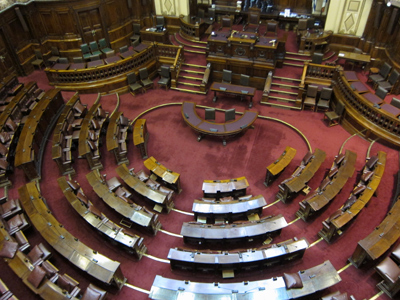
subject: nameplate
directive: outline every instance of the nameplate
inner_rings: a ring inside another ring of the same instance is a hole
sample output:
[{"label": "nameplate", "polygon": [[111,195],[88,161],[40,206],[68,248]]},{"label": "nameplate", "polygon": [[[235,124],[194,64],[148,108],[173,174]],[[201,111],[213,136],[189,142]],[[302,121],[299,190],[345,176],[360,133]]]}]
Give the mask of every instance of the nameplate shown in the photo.
[{"label": "nameplate", "polygon": [[244,125],[240,126],[240,129],[243,129],[247,127],[247,125]]},{"label": "nameplate", "polygon": [[184,113],[185,118],[187,118],[188,120],[189,117],[187,113]]},{"label": "nameplate", "polygon": [[356,89],[352,83],[350,86],[354,92]]},{"label": "nameplate", "polygon": [[376,108],[380,109],[381,107],[377,104],[375,102],[373,106]]},{"label": "nameplate", "polygon": [[248,94],[248,91],[244,90],[240,91],[243,93],[241,94]]},{"label": "nameplate", "polygon": [[224,87],[220,87],[220,90],[225,91],[226,91],[226,88]]},{"label": "nameplate", "polygon": [[218,132],[218,129],[214,128],[210,128],[210,131],[213,132]]},{"label": "nameplate", "polygon": [[339,53],[338,56],[343,57],[346,55],[343,53]]}]

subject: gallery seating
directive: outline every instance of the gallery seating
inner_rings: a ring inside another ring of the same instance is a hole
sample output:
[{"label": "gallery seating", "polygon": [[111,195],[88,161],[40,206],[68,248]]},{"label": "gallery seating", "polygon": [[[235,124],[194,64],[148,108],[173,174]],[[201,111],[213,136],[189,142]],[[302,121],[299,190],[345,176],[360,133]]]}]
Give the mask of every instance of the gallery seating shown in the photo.
[{"label": "gallery seating", "polygon": [[[118,112],[116,109],[111,115],[109,119],[109,124],[108,124],[106,137],[107,151],[113,152],[115,158],[118,165],[123,163],[130,164],[127,156],[128,151],[127,150],[128,132],[132,132],[130,120],[123,115],[123,112]],[[119,97],[118,93],[117,95],[118,99]]]},{"label": "gallery seating", "polygon": [[140,35],[141,25],[137,23],[132,23],[133,31],[133,35],[130,37],[131,45],[134,47],[138,46],[140,43],[141,38]]},{"label": "gallery seating", "polygon": [[345,110],[345,105],[339,99],[336,103],[335,110],[333,111],[328,111],[324,113],[324,119],[327,119],[329,123],[328,124],[329,127],[334,126],[340,124],[340,120]]},{"label": "gallery seating", "polygon": [[266,176],[264,182],[264,186],[269,186],[285,169],[290,163],[291,161],[294,157],[297,151],[293,148],[287,146],[284,151],[281,155],[280,157],[267,167]]},{"label": "gallery seating", "polygon": [[153,87],[153,82],[149,77],[148,71],[146,67],[144,68],[139,69],[140,81],[144,88],[146,90]]},{"label": "gallery seating", "polygon": [[386,62],[384,62],[384,63],[379,70],[379,73],[377,74],[373,74],[368,77],[368,81],[372,82],[373,87],[374,86],[377,85],[378,82],[385,81],[387,78],[389,74],[392,69],[392,66]]},{"label": "gallery seating", "polygon": [[109,47],[105,39],[106,38],[103,38],[98,41],[99,50],[104,54],[108,54],[106,53],[111,52],[114,51],[110,48]]},{"label": "gallery seating", "polygon": [[84,44],[80,45],[81,50],[82,54],[82,56],[85,60],[89,59],[92,54],[91,53],[89,47],[85,42]]},{"label": "gallery seating", "polygon": [[128,88],[129,86],[130,91],[133,96],[135,95],[137,91],[141,91],[143,94],[146,90],[143,85],[138,82],[136,78],[136,73],[134,72],[132,72],[127,75]]},{"label": "gallery seating", "polygon": [[395,68],[390,74],[387,80],[383,81],[379,81],[377,84],[377,88],[381,87],[382,88],[388,92],[390,95],[391,93],[391,91],[395,83],[399,80],[400,76],[400,73]]},{"label": "gallery seating", "polygon": [[41,69],[43,67],[45,67],[45,62],[42,53],[39,49],[35,49],[34,51],[35,55],[35,59],[30,63],[35,67]]},{"label": "gallery seating", "polygon": [[52,46],[51,49],[50,58],[47,59],[47,61],[53,65],[54,64],[59,61],[60,55],[58,48],[54,46]]},{"label": "gallery seating", "polygon": [[332,88],[324,87],[323,87],[318,101],[316,107],[316,111],[320,110],[324,111],[328,111],[330,107],[330,102],[332,95]]},{"label": "gallery seating", "polygon": [[310,108],[311,110],[315,111],[316,104],[317,102],[317,98],[318,86],[314,85],[308,85],[307,90],[307,92],[304,100],[302,109],[305,110],[306,108]]},{"label": "gallery seating", "polygon": [[169,66],[162,65],[164,66],[161,66],[161,70],[160,74],[161,78],[157,81],[158,85],[162,87],[162,86],[165,87],[166,90],[168,90],[171,81],[170,68]]}]

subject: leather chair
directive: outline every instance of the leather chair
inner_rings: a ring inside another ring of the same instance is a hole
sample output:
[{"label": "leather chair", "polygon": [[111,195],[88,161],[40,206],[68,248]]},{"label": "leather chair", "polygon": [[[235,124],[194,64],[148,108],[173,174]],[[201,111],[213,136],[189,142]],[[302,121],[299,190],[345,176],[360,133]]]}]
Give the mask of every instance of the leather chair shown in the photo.
[{"label": "leather chair", "polygon": [[48,62],[52,64],[55,64],[58,60],[60,56],[58,48],[54,46],[52,46],[51,49],[51,57],[47,59]]},{"label": "leather chair", "polygon": [[103,38],[99,40],[99,49],[101,52],[105,54],[109,52],[113,51],[107,44],[107,43],[105,38]]},{"label": "leather chair", "polygon": [[230,120],[235,120],[235,109],[233,108],[234,109],[229,109],[225,111],[225,122],[232,121]]},{"label": "leather chair", "polygon": [[393,97],[390,103],[392,105],[400,109],[400,99],[395,98]]},{"label": "leather chair", "polygon": [[329,126],[330,127],[336,125],[338,125],[340,121],[340,119],[344,111],[345,107],[345,105],[340,101],[339,100],[336,104],[336,106],[334,111],[325,112],[324,117],[325,120],[326,118],[329,122],[328,124]]},{"label": "leather chair", "polygon": [[35,49],[34,51],[35,55],[35,59],[36,60],[32,61],[32,65],[40,69],[43,67],[45,67],[45,65],[42,53],[41,52],[39,49]]},{"label": "leather chair", "polygon": [[229,31],[229,33],[232,29],[232,18],[229,16],[223,16],[221,19],[221,25],[219,29],[217,30],[221,31],[223,30],[225,31]]},{"label": "leather chair", "polygon": [[7,222],[7,229],[10,235],[12,235],[19,230],[24,230],[31,226],[27,219],[23,213],[16,215],[9,220]]},{"label": "leather chair", "polygon": [[161,65],[161,70],[160,74],[161,78],[158,81],[158,85],[163,86],[168,90],[171,81],[170,74],[170,67],[168,66],[163,65],[162,67]]},{"label": "leather chair", "polygon": [[267,21],[266,30],[264,34],[265,36],[269,34],[271,34],[275,36],[277,36],[277,34],[278,22],[274,20],[269,20]]},{"label": "leather chair", "polygon": [[14,235],[14,237],[19,246],[19,250],[22,251],[24,251],[30,247],[29,241],[28,240],[22,231],[17,231]]},{"label": "leather chair", "polygon": [[321,300],[348,300],[349,298],[347,294],[348,293],[341,293],[340,291],[336,291],[336,292],[330,294],[322,297]]},{"label": "leather chair", "polygon": [[125,45],[125,46],[119,48],[119,52],[122,53],[127,52],[129,50],[128,46]]},{"label": "leather chair", "polygon": [[57,62],[61,64],[68,64],[69,63],[68,58],[64,57],[59,57]]},{"label": "leather chair", "polygon": [[89,43],[89,46],[91,50],[92,55],[99,55],[99,57],[102,53],[99,49],[98,45],[96,41],[93,41]]},{"label": "leather chair", "polygon": [[251,8],[249,11],[247,18],[247,22],[243,27],[243,31],[253,31],[256,33],[258,33],[260,24],[260,9],[256,8]]},{"label": "leather chair", "polygon": [[157,25],[161,26],[165,26],[165,20],[164,16],[160,15],[157,15],[156,18],[156,27]]},{"label": "leather chair", "polygon": [[308,107],[310,107],[314,112],[315,110],[316,104],[316,100],[318,89],[318,87],[313,85],[309,85],[307,89],[307,93],[305,98],[303,102],[303,110],[304,110]]},{"label": "leather chair", "polygon": [[232,71],[223,69],[222,80],[223,83],[231,83],[232,81]]},{"label": "leather chair", "polygon": [[315,52],[313,55],[312,59],[312,63],[315,64],[322,64],[323,60],[324,53],[323,55],[323,53],[319,53]]},{"label": "leather chair", "polygon": [[378,87],[380,87],[384,89],[389,93],[391,93],[391,91],[395,83],[399,80],[400,76],[400,74],[395,68],[390,74],[388,80],[386,81],[382,81],[378,82]]},{"label": "leather chair", "polygon": [[392,68],[387,62],[385,62],[380,69],[378,73],[379,74],[373,74],[369,76],[367,81],[370,82],[372,82],[373,86],[377,85],[378,82],[386,80]]},{"label": "leather chair", "polygon": [[130,37],[131,45],[135,47],[139,45],[141,40],[140,33],[141,28],[140,24],[136,23],[134,23],[132,24],[133,28],[133,35]]},{"label": "leather chair", "polygon": [[214,121],[215,119],[215,109],[213,108],[206,108],[205,111],[205,120],[210,120]]},{"label": "leather chair", "polygon": [[9,199],[9,200],[2,204],[1,204],[0,208],[0,212],[3,219],[9,218],[22,211],[22,207],[21,207],[19,199]]},{"label": "leather chair", "polygon": [[128,85],[132,95],[135,95],[137,91],[142,91],[143,94],[145,91],[144,87],[139,83],[138,83],[136,79],[136,75],[135,72],[131,72],[133,73],[129,73],[127,76]]},{"label": "leather chair", "polygon": [[81,300],[103,300],[106,298],[107,292],[97,287],[92,284],[89,284],[82,297]]},{"label": "leather chair", "polygon": [[51,252],[41,243],[37,245],[35,245],[35,246],[27,255],[30,261],[34,266],[39,265],[45,260],[49,259],[51,256]]},{"label": "leather chair", "polygon": [[66,274],[62,274],[64,275],[60,275],[57,280],[57,284],[62,290],[66,291],[71,298],[75,297],[79,294],[80,290],[79,286],[78,288],[79,282],[74,279],[68,275]]},{"label": "leather chair", "polygon": [[90,58],[91,54],[89,47],[86,43],[81,45],[80,46],[82,54],[82,55],[85,60]]},{"label": "leather chair", "polygon": [[250,82],[250,76],[242,74],[241,73],[240,80],[240,85],[245,86],[249,86]]},{"label": "leather chair", "polygon": [[400,268],[390,257],[386,257],[383,261],[376,266],[375,269],[377,272],[383,279],[377,286],[392,298],[397,294],[400,289]]},{"label": "leather chair", "polygon": [[388,91],[381,87],[378,87],[375,92],[376,96],[377,96],[383,100],[384,100],[387,95]]},{"label": "leather chair", "polygon": [[153,87],[153,81],[149,79],[149,76],[147,68],[142,68],[138,70],[140,71],[139,72],[141,83],[146,90],[152,87]]},{"label": "leather chair", "polygon": [[[83,57],[73,57],[73,63],[84,63],[85,61]],[[89,55],[88,59],[90,57]]]},{"label": "leather chair", "polygon": [[332,93],[332,89],[327,87],[324,87],[321,92],[320,97],[317,104],[316,109],[316,111],[320,110],[324,111],[328,111]]},{"label": "leather chair", "polygon": [[306,18],[300,18],[298,21],[297,31],[296,32],[299,37],[300,34],[300,36],[306,33],[307,31],[308,26],[307,28],[308,23]]},{"label": "leather chair", "polygon": [[100,60],[100,54],[97,53],[90,56],[90,61],[93,61]]}]

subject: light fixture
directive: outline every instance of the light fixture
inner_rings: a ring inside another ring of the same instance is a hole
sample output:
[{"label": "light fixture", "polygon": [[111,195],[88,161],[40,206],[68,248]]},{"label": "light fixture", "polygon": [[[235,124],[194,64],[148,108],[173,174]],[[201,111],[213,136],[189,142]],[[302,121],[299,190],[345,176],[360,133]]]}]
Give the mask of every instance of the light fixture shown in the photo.
[{"label": "light fixture", "polygon": [[388,1],[387,2],[387,6],[390,7],[392,3],[391,2],[390,0]]}]

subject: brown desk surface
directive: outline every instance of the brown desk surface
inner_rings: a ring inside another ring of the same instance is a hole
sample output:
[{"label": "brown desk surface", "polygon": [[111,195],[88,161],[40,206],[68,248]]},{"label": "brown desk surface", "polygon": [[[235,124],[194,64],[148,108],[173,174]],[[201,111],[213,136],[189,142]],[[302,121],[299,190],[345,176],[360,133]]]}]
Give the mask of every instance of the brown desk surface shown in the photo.
[{"label": "brown desk surface", "polygon": [[267,168],[269,172],[273,175],[276,175],[282,171],[291,161],[294,157],[297,151],[293,148],[287,146],[282,154],[274,163],[270,164]]},{"label": "brown desk surface", "polygon": [[376,104],[380,105],[383,101],[383,100],[374,94],[370,93],[366,93],[362,95],[363,98],[368,101],[372,103],[372,104]]},{"label": "brown desk surface", "polygon": [[113,56],[112,56],[105,59],[106,64],[111,64],[117,62],[121,60],[121,57],[117,55]]},{"label": "brown desk surface", "polygon": [[67,70],[69,68],[70,64],[56,63],[52,68],[52,69],[57,70]]},{"label": "brown desk surface", "polygon": [[147,44],[142,43],[132,49],[135,50],[133,51],[140,52],[148,48],[150,46]]},{"label": "brown desk surface", "polygon": [[369,63],[371,59],[371,56],[368,54],[363,54],[351,52],[344,51],[340,51],[338,55],[339,58],[343,58],[347,60],[357,61],[360,62]]},{"label": "brown desk surface", "polygon": [[204,180],[203,182],[202,189],[204,193],[208,193],[227,192],[238,190],[245,189],[250,186],[245,176],[233,179],[219,180]]},{"label": "brown desk surface", "polygon": [[123,59],[125,59],[135,54],[135,51],[130,49],[130,50],[124,52],[119,54]]},{"label": "brown desk surface", "polygon": [[355,91],[359,93],[359,94],[368,92],[370,91],[368,87],[362,82],[357,81],[355,82],[351,82],[351,86]]},{"label": "brown desk surface", "polygon": [[90,125],[91,120],[94,118],[94,115],[98,108],[101,107],[101,103],[99,102],[95,104],[89,109],[89,110],[82,122],[81,127],[79,134],[78,150],[80,158],[81,157],[85,157],[86,154],[90,153],[91,149],[87,142],[89,133]]},{"label": "brown desk surface", "polygon": [[118,123],[120,116],[124,113],[116,111],[114,112],[113,112],[109,119],[109,123],[107,129],[106,135],[106,139],[107,151],[111,151],[118,148],[118,135],[117,137],[118,131],[119,123]]},{"label": "brown desk surface", "polygon": [[180,174],[172,171],[167,168],[161,164],[152,156],[151,157],[144,161],[144,166],[153,173],[157,175],[159,177],[164,181],[171,184],[175,184],[179,180]]},{"label": "brown desk surface", "polygon": [[381,109],[395,116],[396,117],[398,117],[400,114],[400,109],[390,104],[386,103],[385,103],[381,105]]},{"label": "brown desk surface", "polygon": [[86,63],[72,63],[69,68],[69,70],[74,70],[85,69],[86,67]]},{"label": "brown desk surface", "polygon": [[[252,87],[232,84],[219,82],[213,82],[210,89],[213,91],[228,93],[232,93],[237,94],[244,95],[252,97],[254,96],[256,89]],[[223,89],[225,88],[226,90]]]},{"label": "brown desk surface", "polygon": [[99,60],[91,61],[87,63],[87,68],[91,68],[95,67],[102,66],[105,64],[103,60],[101,59]]},{"label": "brown desk surface", "polygon": [[354,71],[344,71],[344,77],[345,77],[347,81],[359,81],[358,76],[357,78],[357,73]]},{"label": "brown desk surface", "polygon": [[133,132],[133,137],[134,145],[137,146],[144,143],[146,138],[146,119],[137,119],[135,122]]}]

